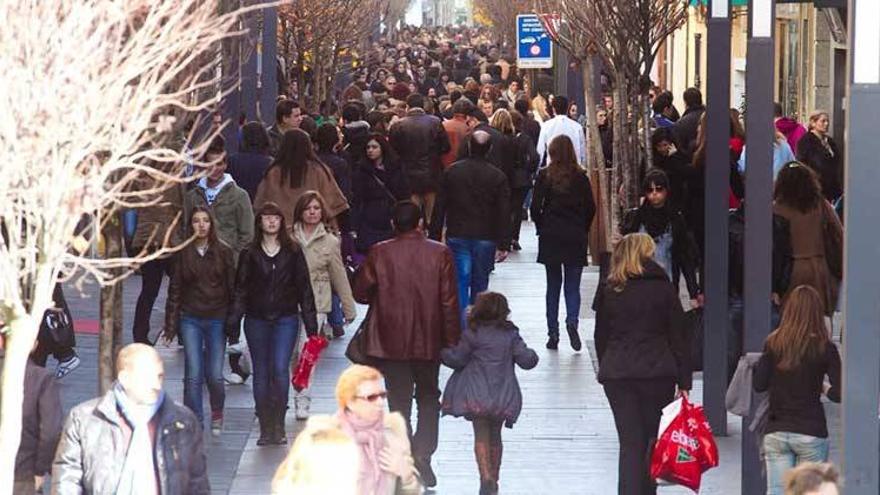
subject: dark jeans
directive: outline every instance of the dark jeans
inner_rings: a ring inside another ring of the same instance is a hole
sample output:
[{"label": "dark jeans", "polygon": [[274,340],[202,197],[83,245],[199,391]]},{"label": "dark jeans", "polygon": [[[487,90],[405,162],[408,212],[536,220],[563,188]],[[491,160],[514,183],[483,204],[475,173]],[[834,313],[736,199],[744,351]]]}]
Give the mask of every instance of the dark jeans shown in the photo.
[{"label": "dark jeans", "polygon": [[511,199],[510,203],[511,207],[512,231],[511,239],[515,241],[519,241],[522,221],[523,221],[523,214],[525,199],[529,191],[529,188],[521,188],[511,190]]},{"label": "dark jeans", "polygon": [[141,266],[142,290],[137,300],[132,331],[134,342],[152,345],[149,340],[150,326],[150,318],[154,303],[158,295],[164,274],[170,277],[172,267],[170,259],[165,258],[149,261]]},{"label": "dark jeans", "polygon": [[463,314],[469,304],[473,304],[477,294],[488,290],[489,276],[494,266],[494,260],[496,245],[494,241],[488,240],[456,238],[448,238],[447,243],[453,254],[456,270],[459,292],[459,301]]},{"label": "dark jeans", "polygon": [[299,329],[299,317],[294,315],[280,318],[274,321],[246,317],[244,328],[252,361],[253,373],[253,393],[258,415],[286,409],[289,397],[291,358],[295,347]]},{"label": "dark jeans", "polygon": [[344,325],[344,316],[343,311],[341,305],[341,300],[337,294],[333,291],[331,302],[331,311],[328,315],[328,323],[331,325],[341,326]]},{"label": "dark jeans", "polygon": [[[401,413],[406,422],[411,441],[413,459],[430,464],[430,459],[438,445],[438,429],[440,408],[439,369],[439,362],[425,361],[402,361],[380,360],[376,367],[383,373],[387,389],[389,410]],[[414,397],[418,408],[417,426],[414,433],[411,424],[412,401]]]},{"label": "dark jeans", "polygon": [[184,393],[184,405],[191,409],[202,424],[204,424],[203,401],[203,385],[207,383],[211,413],[222,413],[225,400],[225,390],[222,372],[226,340],[224,328],[225,323],[224,319],[215,319],[201,318],[183,313],[180,319],[180,337],[184,346],[185,360]]},{"label": "dark jeans", "polygon": [[581,300],[580,291],[580,284],[584,265],[558,264],[545,264],[547,285],[546,294],[546,314],[548,333],[552,336],[559,336],[559,324],[558,319],[560,296],[560,290],[564,288],[564,294],[566,306],[566,324],[578,325]]},{"label": "dark jeans", "polygon": [[652,495],[656,493],[656,486],[649,473],[651,452],[655,441],[663,408],[673,400],[675,388],[674,380],[670,378],[657,379],[606,380],[603,386],[612,410],[620,444],[618,482],[618,495]]}]

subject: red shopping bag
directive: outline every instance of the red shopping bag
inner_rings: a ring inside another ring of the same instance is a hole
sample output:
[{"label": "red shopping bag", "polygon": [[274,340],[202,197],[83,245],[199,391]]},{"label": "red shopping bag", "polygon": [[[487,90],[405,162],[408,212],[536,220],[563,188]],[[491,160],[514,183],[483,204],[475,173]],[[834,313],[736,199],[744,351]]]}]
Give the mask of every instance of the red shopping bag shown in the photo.
[{"label": "red shopping bag", "polygon": [[307,340],[303,347],[298,361],[293,371],[291,382],[296,391],[301,391],[308,388],[312,373],[320,355],[321,351],[329,345],[328,340],[322,336],[310,336]]},{"label": "red shopping bag", "polygon": [[717,448],[701,408],[695,407],[685,399],[681,398],[672,402],[664,408],[658,435],[651,461],[651,476],[684,486],[698,492],[703,471],[718,465]]}]

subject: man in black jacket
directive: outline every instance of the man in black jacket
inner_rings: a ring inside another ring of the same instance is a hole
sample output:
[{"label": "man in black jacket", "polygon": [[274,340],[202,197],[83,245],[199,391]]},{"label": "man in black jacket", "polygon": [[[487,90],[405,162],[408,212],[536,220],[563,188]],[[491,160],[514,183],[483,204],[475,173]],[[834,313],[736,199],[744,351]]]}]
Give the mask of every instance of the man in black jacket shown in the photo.
[{"label": "man in black jacket", "polygon": [[481,130],[472,133],[467,144],[468,157],[454,163],[443,175],[440,190],[440,203],[437,216],[431,226],[434,237],[438,238],[445,223],[447,243],[453,252],[458,278],[460,304],[463,310],[474,301],[477,294],[487,290],[489,275],[496,261],[504,261],[508,255],[511,236],[509,212],[510,191],[506,175],[487,160],[492,143],[490,134]]},{"label": "man in black jacket", "polygon": [[411,189],[413,202],[422,207],[426,218],[432,218],[435,200],[440,181],[441,167],[440,156],[451,149],[448,137],[439,118],[426,113],[424,109],[425,99],[421,94],[414,93],[407,96],[407,115],[390,129],[390,142],[398,155]]},{"label": "man in black jacket", "polygon": [[702,116],[706,109],[703,104],[701,92],[696,88],[689,88],[683,93],[683,97],[686,107],[685,112],[673,127],[674,133],[681,150],[688,159],[692,156],[696,148],[696,142],[698,129]]}]

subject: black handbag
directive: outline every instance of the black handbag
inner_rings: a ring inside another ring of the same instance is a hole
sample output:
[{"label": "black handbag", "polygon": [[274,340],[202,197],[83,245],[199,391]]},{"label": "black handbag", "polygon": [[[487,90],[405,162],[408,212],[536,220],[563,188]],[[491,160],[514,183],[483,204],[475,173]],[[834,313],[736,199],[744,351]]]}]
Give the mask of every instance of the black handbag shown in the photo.
[{"label": "black handbag", "polygon": [[345,352],[346,358],[353,363],[368,366],[372,366],[376,359],[367,355],[366,350],[366,332],[367,326],[370,316],[370,310],[359,326],[349,342]]},{"label": "black handbag", "polygon": [[40,331],[40,337],[44,339],[56,348],[73,348],[75,345],[75,337],[72,319],[70,314],[66,308],[59,309],[55,308],[51,308],[46,310],[41,321]]}]

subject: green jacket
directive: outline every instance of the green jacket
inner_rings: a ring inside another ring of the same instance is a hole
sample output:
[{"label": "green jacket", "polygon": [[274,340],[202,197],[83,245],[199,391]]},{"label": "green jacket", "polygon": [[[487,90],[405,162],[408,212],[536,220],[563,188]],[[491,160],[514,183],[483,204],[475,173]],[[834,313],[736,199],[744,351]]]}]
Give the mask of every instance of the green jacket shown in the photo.
[{"label": "green jacket", "polygon": [[185,204],[186,220],[190,220],[192,209],[197,206],[202,206],[211,210],[216,222],[216,231],[219,238],[233,250],[236,260],[239,252],[250,244],[254,235],[254,212],[247,192],[232,181],[230,181],[220,190],[215,199],[213,205],[208,205],[205,191],[199,181],[186,195]]}]

